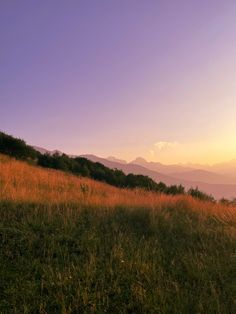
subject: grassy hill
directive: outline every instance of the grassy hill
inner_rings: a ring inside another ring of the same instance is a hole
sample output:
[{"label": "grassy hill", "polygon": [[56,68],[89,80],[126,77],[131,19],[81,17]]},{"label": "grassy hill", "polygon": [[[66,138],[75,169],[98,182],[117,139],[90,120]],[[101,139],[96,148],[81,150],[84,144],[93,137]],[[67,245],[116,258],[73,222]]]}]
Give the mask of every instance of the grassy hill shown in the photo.
[{"label": "grassy hill", "polygon": [[236,292],[234,275],[236,226],[236,207],[215,203],[201,201],[188,195],[165,195],[139,189],[121,189],[87,178],[80,178],[64,172],[37,167],[0,154],[0,313],[234,313]]}]

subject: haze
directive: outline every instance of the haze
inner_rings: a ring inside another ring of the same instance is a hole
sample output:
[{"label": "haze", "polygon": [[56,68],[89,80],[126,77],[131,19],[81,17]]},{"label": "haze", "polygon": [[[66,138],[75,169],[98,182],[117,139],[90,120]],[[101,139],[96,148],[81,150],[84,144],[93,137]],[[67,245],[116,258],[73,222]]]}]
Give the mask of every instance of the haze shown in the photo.
[{"label": "haze", "polygon": [[159,161],[165,163],[214,163],[236,158],[235,118],[236,114],[236,2],[232,0],[166,1],[141,1],[135,0],[103,1],[65,1],[55,0],[47,1],[3,0],[0,4],[0,37],[1,41],[0,60],[0,130],[24,138],[28,143],[51,149],[57,149],[72,154],[94,154],[104,157],[112,155],[130,161],[139,155],[150,161]]}]

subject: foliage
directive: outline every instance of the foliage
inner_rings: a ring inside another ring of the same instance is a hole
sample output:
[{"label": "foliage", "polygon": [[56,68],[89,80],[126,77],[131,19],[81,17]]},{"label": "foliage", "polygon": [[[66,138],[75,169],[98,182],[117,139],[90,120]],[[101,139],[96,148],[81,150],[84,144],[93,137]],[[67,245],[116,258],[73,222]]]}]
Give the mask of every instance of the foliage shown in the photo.
[{"label": "foliage", "polygon": [[194,188],[190,188],[187,193],[193,197],[197,198],[204,201],[210,201],[214,202],[215,201],[213,196],[211,195],[209,195],[199,190],[197,186],[194,190]]},{"label": "foliage", "polygon": [[236,204],[236,198],[234,198],[231,200],[229,200],[225,198],[221,198],[219,201],[220,204],[221,202],[221,204],[230,206],[233,205],[235,206]]},{"label": "foliage", "polygon": [[116,169],[111,169],[98,162],[93,162],[85,158],[79,157],[71,158],[64,154],[61,155],[57,154],[52,155],[46,154],[44,155],[40,155],[38,159],[38,165],[49,168],[58,169],[65,171],[68,171],[74,174],[89,177],[99,181],[105,182],[112,185],[117,187],[138,188],[142,188],[151,191],[160,192],[173,195],[181,194],[185,193],[184,187],[181,185],[178,186],[174,185],[168,187],[162,182],[157,183],[148,176],[131,174],[125,175],[123,171]]},{"label": "foliage", "polygon": [[34,159],[36,158],[38,154],[31,146],[27,145],[26,145],[25,141],[13,137],[2,132],[0,132],[0,153],[6,154],[16,158],[25,160],[28,159]]},{"label": "foliage", "polygon": [[184,194],[185,194],[185,190],[183,186],[181,184],[177,186],[176,185],[172,185],[168,187],[166,187],[166,190],[165,188],[164,193],[173,195]]}]

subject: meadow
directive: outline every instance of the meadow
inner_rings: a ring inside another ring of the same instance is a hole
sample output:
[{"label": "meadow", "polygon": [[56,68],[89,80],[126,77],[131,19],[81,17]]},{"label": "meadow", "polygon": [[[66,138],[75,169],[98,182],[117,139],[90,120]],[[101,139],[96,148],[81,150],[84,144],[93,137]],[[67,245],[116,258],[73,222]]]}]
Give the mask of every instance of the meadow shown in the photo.
[{"label": "meadow", "polygon": [[235,273],[236,207],[227,205],[197,200],[188,195],[171,196],[139,189],[121,189],[86,178],[77,177],[65,172],[37,167],[0,154],[0,313],[236,313],[235,297],[236,293]]}]

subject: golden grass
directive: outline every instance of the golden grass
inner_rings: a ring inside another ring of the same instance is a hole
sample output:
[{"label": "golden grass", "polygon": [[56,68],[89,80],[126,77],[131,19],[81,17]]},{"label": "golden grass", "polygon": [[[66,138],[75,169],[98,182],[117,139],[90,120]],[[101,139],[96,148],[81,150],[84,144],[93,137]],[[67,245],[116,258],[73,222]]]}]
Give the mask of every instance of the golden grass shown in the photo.
[{"label": "golden grass", "polygon": [[0,313],[117,313],[117,309],[122,313],[188,313],[191,308],[191,313],[232,313],[235,306],[233,281],[235,236],[236,207],[200,201],[189,196],[170,196],[139,190],[120,189],[86,178],[80,178],[63,172],[37,167],[0,155],[0,207],[1,213],[0,236],[0,272],[2,295],[0,302]]},{"label": "golden grass", "polygon": [[172,196],[150,192],[138,189],[134,190],[116,188],[104,183],[99,182],[83,177],[79,177],[60,171],[42,168],[30,165],[24,162],[15,160],[4,155],[0,155],[0,201],[30,202],[56,204],[65,203],[69,204],[73,203],[78,205],[78,207],[86,206],[90,206],[98,208],[114,208],[118,206],[133,208],[139,207],[143,207],[156,210],[168,207],[184,208],[189,208],[204,216],[209,214],[214,216],[223,221],[236,221],[236,207],[220,204],[200,201],[189,196],[184,195]]}]

